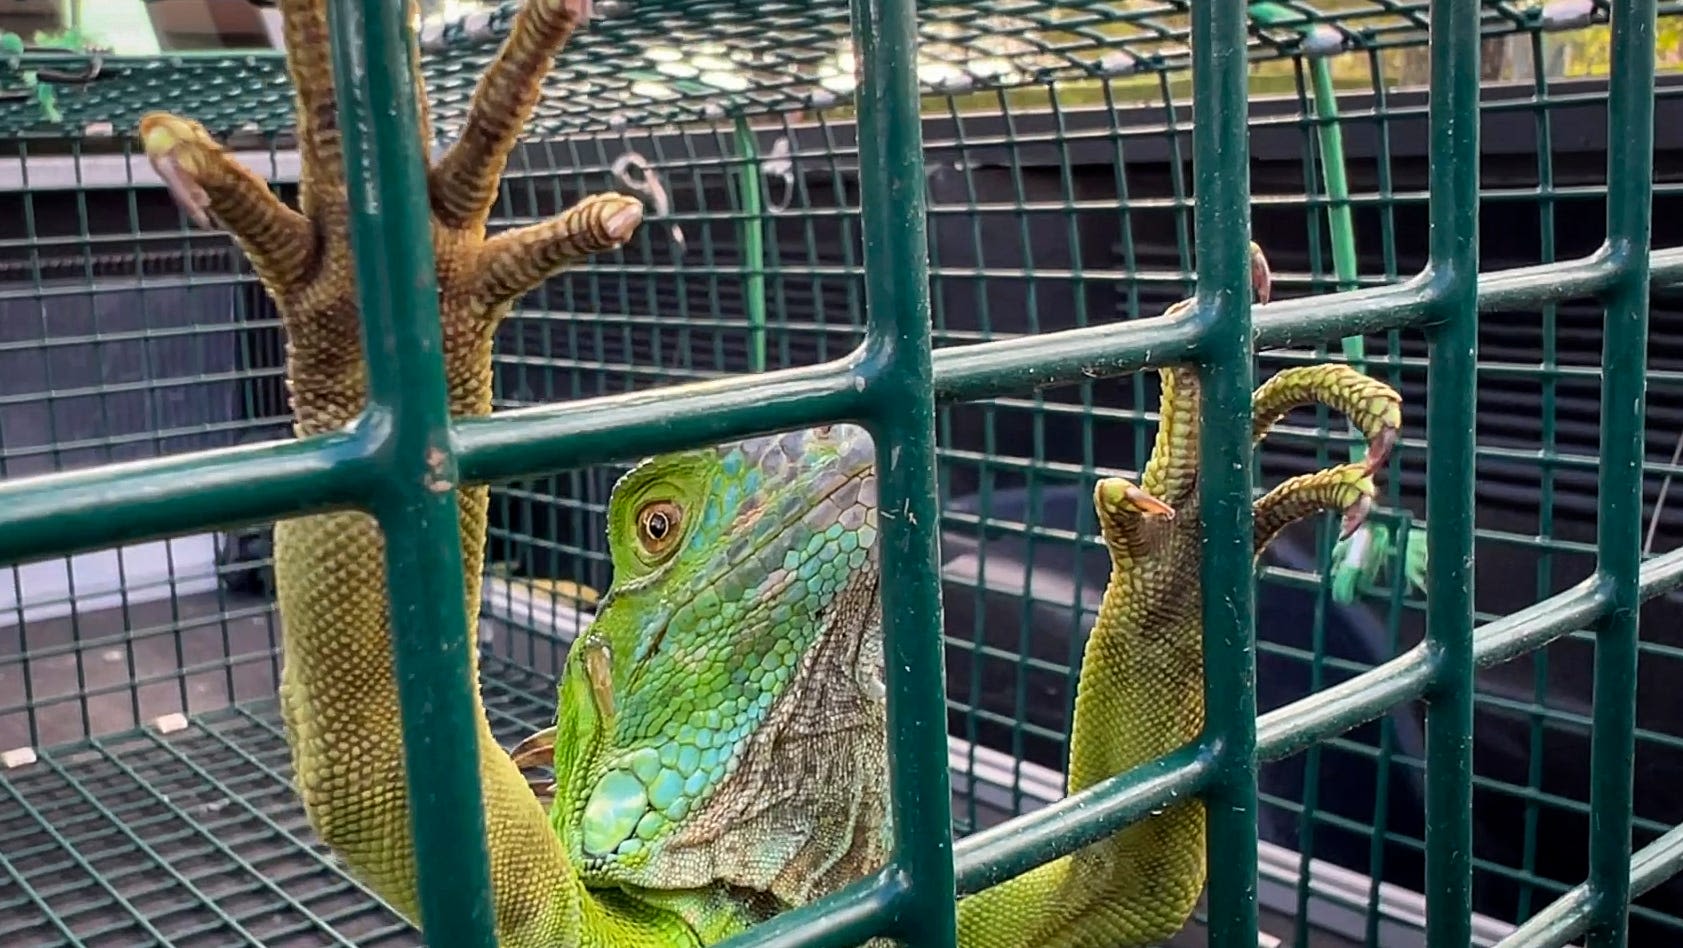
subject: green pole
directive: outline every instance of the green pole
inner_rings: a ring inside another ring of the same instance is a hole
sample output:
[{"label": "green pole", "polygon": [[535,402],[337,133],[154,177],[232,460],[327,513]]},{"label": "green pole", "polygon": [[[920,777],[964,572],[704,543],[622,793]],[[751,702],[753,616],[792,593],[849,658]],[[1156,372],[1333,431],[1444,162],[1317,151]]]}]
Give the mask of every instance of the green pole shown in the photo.
[{"label": "green pole", "polygon": [[762,178],[756,139],[746,117],[739,115],[735,120],[735,143],[738,154],[743,159],[737,166],[743,220],[739,226],[745,304],[750,336],[749,355],[751,372],[759,373],[766,370],[766,324],[765,257],[761,184]]}]

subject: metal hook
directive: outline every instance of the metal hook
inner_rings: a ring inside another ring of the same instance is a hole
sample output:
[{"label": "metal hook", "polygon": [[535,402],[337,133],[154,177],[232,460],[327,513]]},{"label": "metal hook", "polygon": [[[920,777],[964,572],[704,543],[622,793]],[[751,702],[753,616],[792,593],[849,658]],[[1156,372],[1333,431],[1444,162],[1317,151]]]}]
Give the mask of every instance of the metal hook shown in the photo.
[{"label": "metal hook", "polygon": [[781,202],[769,199],[773,190],[768,183],[767,190],[770,213],[777,214],[785,212],[793,201],[796,186],[793,161],[790,153],[791,149],[787,136],[779,136],[773,144],[768,154],[761,160],[760,165],[762,177],[767,179],[780,178],[784,186]]},{"label": "metal hook", "polygon": [[[622,186],[641,195],[652,205],[657,217],[669,217],[671,213],[671,200],[658,175],[644,156],[632,150],[628,150],[615,159],[611,166],[612,173]],[[675,223],[669,225],[670,235],[682,256],[687,249],[687,241],[680,226]],[[635,176],[630,173],[634,167],[636,171]]]}]

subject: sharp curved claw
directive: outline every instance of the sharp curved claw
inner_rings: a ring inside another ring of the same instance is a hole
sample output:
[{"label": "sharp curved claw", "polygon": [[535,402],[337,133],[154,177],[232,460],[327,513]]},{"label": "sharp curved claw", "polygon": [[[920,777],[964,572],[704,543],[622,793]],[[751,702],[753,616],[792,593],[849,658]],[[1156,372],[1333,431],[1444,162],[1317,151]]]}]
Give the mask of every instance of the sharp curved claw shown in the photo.
[{"label": "sharp curved claw", "polygon": [[1258,306],[1270,301],[1272,282],[1271,267],[1265,254],[1257,243],[1253,241],[1249,244],[1250,251],[1252,286]]},{"label": "sharp curved claw", "polygon": [[1347,539],[1355,534],[1365,522],[1372,508],[1372,500],[1371,496],[1364,494],[1354,503],[1345,509],[1342,517],[1340,539]]},{"label": "sharp curved claw", "polygon": [[1175,516],[1174,508],[1133,483],[1121,478],[1105,478],[1098,483],[1096,499],[1101,509],[1126,510],[1144,516],[1171,519]]},{"label": "sharp curved claw", "polygon": [[1124,497],[1144,514],[1171,519],[1175,516],[1174,508],[1153,496],[1138,486],[1127,484],[1123,490]]},{"label": "sharp curved claw", "polygon": [[534,766],[547,766],[553,762],[556,728],[551,726],[527,737],[518,743],[510,752],[510,756],[518,767],[522,769]]},{"label": "sharp curved claw", "polygon": [[1385,464],[1398,439],[1398,432],[1395,427],[1387,426],[1379,431],[1368,443],[1365,472],[1370,476],[1378,472]]}]

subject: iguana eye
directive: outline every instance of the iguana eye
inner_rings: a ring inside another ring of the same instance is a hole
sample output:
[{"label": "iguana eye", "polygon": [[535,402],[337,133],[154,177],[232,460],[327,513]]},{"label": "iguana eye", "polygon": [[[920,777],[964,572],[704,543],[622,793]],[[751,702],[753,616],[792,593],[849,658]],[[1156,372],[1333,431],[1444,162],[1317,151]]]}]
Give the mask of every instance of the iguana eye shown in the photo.
[{"label": "iguana eye", "polygon": [[678,536],[681,524],[682,512],[677,505],[668,501],[657,501],[644,506],[637,514],[638,540],[649,554],[659,554],[665,551]]}]

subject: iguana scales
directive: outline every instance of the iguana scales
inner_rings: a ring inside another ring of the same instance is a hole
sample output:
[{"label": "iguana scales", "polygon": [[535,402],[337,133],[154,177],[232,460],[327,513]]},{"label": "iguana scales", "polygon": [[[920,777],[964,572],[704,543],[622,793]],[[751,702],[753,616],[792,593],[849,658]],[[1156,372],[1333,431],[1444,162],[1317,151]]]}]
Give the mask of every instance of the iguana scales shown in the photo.
[{"label": "iguana scales", "polygon": [[[837,424],[648,459],[616,484],[608,512],[614,583],[564,665],[556,724],[510,752],[497,744],[475,697],[497,933],[507,948],[708,945],[870,872],[887,858],[886,746],[879,598],[878,529],[872,443],[861,428]],[[341,512],[284,519],[275,529],[278,599],[284,626],[281,704],[299,792],[313,827],[355,874],[411,920],[418,916],[380,530],[368,514]],[[298,210],[287,207],[192,120],[148,114],[139,129],[147,154],[192,217],[231,232],[277,304],[288,339],[287,376],[298,437],[336,430],[356,419],[366,403],[343,166],[322,0],[281,0],[303,169]],[[1161,427],[1140,484],[1105,477],[1093,495],[1114,567],[1082,664],[1072,737],[1069,789],[1076,791],[1198,738],[1203,722],[1198,584],[1197,379],[1191,368],[1164,368]],[[535,105],[541,79],[587,9],[587,0],[528,0],[475,90],[462,134],[430,167],[429,188],[452,414],[472,417],[490,412],[492,332],[512,301],[569,263],[622,244],[641,221],[641,204],[627,196],[594,195],[546,222],[487,236],[485,227],[507,157]],[[1202,805],[1189,799],[1086,849],[959,902],[960,940],[967,947],[1139,944],[1170,935],[1184,925],[1204,882]],[[1359,523],[1400,416],[1395,392],[1347,368],[1320,365],[1277,374],[1256,393],[1256,439],[1290,408],[1317,400],[1351,415],[1374,444],[1367,460],[1286,481],[1256,502],[1256,548],[1290,522],[1330,508]],[[486,532],[487,487],[462,487],[460,525],[468,613],[477,617]],[[553,763],[553,802],[545,809],[521,764]],[[1268,268],[1257,251],[1258,288],[1266,297]]]}]

